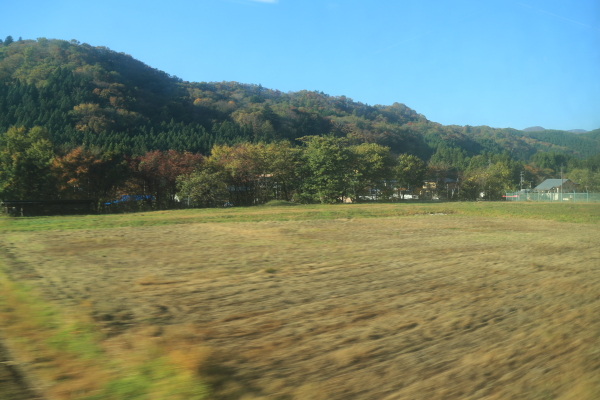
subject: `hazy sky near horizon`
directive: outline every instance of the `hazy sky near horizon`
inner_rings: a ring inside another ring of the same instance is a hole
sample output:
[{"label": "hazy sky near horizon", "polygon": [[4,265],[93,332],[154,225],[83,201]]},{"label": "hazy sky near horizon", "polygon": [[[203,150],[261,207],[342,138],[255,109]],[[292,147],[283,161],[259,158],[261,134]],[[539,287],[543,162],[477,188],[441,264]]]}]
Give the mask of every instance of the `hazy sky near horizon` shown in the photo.
[{"label": "hazy sky near horizon", "polygon": [[283,91],[316,90],[337,96],[343,95],[370,105],[403,103],[437,123],[522,129],[537,125],[550,129],[600,129],[600,0],[559,1],[555,0],[343,0],[174,0],[169,2],[146,0],[87,2],[71,0],[33,1],[3,3],[0,19],[0,37],[73,39],[129,54],[150,66],[189,81],[233,81],[258,84]]}]

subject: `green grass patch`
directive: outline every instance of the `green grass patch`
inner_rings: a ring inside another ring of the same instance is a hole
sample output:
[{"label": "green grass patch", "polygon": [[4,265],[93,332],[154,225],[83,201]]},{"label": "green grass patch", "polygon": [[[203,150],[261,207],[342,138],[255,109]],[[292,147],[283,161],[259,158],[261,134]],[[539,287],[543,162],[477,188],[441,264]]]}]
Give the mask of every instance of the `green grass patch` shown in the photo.
[{"label": "green grass patch", "polygon": [[[32,340],[32,345],[40,346],[61,352],[70,357],[88,359],[93,359],[101,355],[101,349],[97,344],[101,336],[95,330],[93,325],[88,321],[72,320],[63,315],[59,311],[37,296],[34,289],[23,284],[14,282],[9,279],[0,260],[0,307],[2,311],[4,323],[3,330],[8,337],[13,330],[18,331],[20,326],[25,330],[31,330],[31,335],[14,336],[21,342]],[[38,336],[43,336],[43,340],[37,340]]]},{"label": "green grass patch", "polygon": [[208,394],[208,389],[203,385],[197,383],[195,377],[190,373],[182,373],[170,366],[166,358],[162,357],[142,364],[127,375],[115,379],[107,383],[100,392],[84,398],[86,400],[120,400],[124,399],[133,400],[159,399],[180,400],[204,400]]},{"label": "green grass patch", "polygon": [[272,200],[263,205],[269,207],[274,207],[293,206],[297,206],[300,204],[292,202],[283,200]]},{"label": "green grass patch", "polygon": [[7,217],[0,218],[0,233],[13,232],[84,229],[109,229],[119,227],[140,227],[196,223],[284,221],[326,220],[337,219],[362,218],[403,217],[421,215],[441,214],[509,218],[526,218],[552,220],[560,222],[589,223],[598,223],[600,219],[600,204],[592,203],[578,204],[536,203],[478,202],[468,203],[415,203],[316,205],[299,205],[292,207],[285,205],[274,205],[267,207],[242,207],[223,209],[199,209],[162,211],[122,214],[75,216],[30,217],[21,218]]}]

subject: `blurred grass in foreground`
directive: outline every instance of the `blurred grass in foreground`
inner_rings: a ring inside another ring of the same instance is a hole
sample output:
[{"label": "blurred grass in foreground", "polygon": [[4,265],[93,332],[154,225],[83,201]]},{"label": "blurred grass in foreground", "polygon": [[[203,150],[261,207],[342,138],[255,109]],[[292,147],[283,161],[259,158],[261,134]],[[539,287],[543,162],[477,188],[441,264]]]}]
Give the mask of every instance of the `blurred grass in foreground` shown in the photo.
[{"label": "blurred grass in foreground", "polygon": [[[106,347],[110,340],[99,330],[91,319],[85,304],[64,308],[49,304],[37,290],[17,282],[13,273],[19,268],[10,264],[19,262],[0,249],[0,328],[3,337],[19,357],[19,362],[35,366],[35,374],[50,399],[78,398],[91,400],[118,399],[200,399],[208,397],[208,389],[199,373],[206,364],[211,352],[203,348],[192,354],[184,340],[167,334],[161,336],[162,342],[142,341],[133,336],[131,347],[112,350]],[[336,205],[309,205],[214,209],[201,209],[101,215],[16,218],[0,217],[0,232],[9,238],[12,231],[15,237],[30,232],[87,229],[108,229],[122,227],[146,227],[179,224],[276,221],[299,221],[406,217],[425,218],[432,214],[448,214],[449,218],[479,216],[494,218],[550,220],[560,222],[585,223],[597,224],[600,220],[600,204],[543,204],[478,202],[474,203],[416,203]],[[276,273],[276,268],[266,273]]]},{"label": "blurred grass in foreground", "polygon": [[208,391],[197,374],[197,362],[190,366],[189,357],[178,357],[182,349],[167,349],[145,343],[143,347],[122,352],[124,356],[117,359],[110,358],[100,344],[105,337],[98,332],[89,317],[73,309],[59,310],[49,305],[37,295],[34,289],[12,281],[7,274],[5,260],[0,257],[0,331],[7,344],[19,358],[16,362],[26,365],[35,365],[36,388],[50,399],[120,400],[125,399],[163,399],[200,400],[206,398]]}]

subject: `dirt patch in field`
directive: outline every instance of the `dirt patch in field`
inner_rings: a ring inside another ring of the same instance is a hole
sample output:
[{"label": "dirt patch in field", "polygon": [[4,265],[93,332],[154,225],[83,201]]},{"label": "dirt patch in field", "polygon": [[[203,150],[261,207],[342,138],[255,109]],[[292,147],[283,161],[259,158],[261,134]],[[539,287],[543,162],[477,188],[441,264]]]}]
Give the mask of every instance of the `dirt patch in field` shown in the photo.
[{"label": "dirt patch in field", "polygon": [[178,341],[207,359],[200,371],[213,386],[215,399],[517,399],[600,399],[600,254],[598,226],[526,220],[426,215],[412,217],[354,220],[199,224],[15,234],[3,238],[1,243],[22,265],[12,271],[13,276],[43,289],[48,301],[82,306],[106,332],[105,350],[119,357],[119,349],[154,343],[165,345]]}]

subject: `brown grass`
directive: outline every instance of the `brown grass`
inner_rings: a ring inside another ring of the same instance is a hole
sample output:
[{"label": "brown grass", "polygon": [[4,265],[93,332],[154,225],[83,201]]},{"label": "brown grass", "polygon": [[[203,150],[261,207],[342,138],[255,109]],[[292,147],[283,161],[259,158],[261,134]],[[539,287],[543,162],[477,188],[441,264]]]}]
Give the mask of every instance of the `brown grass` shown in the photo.
[{"label": "brown grass", "polygon": [[115,229],[14,233],[0,244],[29,269],[13,271],[13,278],[40,287],[48,301],[84,310],[107,337],[103,342],[104,351],[115,359],[156,351],[166,354],[175,367],[201,374],[212,386],[214,399],[588,399],[600,398],[600,248],[590,238],[600,238],[599,225],[558,223],[549,221],[434,215],[395,218],[281,222],[211,223]]}]

